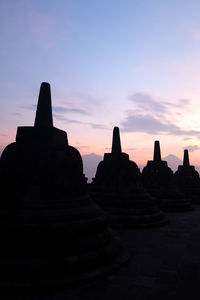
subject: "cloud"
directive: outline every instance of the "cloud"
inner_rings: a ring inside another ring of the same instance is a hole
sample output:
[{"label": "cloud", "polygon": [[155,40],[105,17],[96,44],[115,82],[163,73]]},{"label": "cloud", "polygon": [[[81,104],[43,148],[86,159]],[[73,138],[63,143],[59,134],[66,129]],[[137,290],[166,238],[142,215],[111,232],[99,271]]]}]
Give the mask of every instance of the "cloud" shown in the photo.
[{"label": "cloud", "polygon": [[90,115],[89,113],[82,109],[73,108],[69,108],[60,106],[53,106],[52,108],[53,112],[60,113],[76,113],[84,115]]},{"label": "cloud", "polygon": [[[85,115],[89,115],[91,114],[86,111],[82,109],[72,108],[60,106],[52,106],[52,111],[58,113],[64,114],[65,113],[73,113]],[[37,107],[37,105],[33,104],[32,105],[26,106],[20,106],[20,108],[26,109],[30,109],[36,111]]]},{"label": "cloud", "polygon": [[86,123],[89,125],[93,128],[98,129],[108,129],[105,125],[101,124],[90,123]]},{"label": "cloud", "polygon": [[186,149],[191,152],[195,151],[200,149],[200,146],[196,145],[189,145],[183,148]]},{"label": "cloud", "polygon": [[161,100],[153,97],[147,93],[141,92],[143,93],[135,93],[129,97],[129,100],[136,104],[137,108],[139,112],[152,112],[159,115],[168,113],[171,107],[181,109],[186,109],[188,106],[190,102],[188,99],[178,99],[176,103],[173,103],[166,101]]},{"label": "cloud", "polygon": [[65,121],[67,123],[82,124],[83,124],[83,122],[67,118],[65,116],[57,114],[54,114],[54,119],[56,119],[60,121]]},{"label": "cloud", "polygon": [[181,104],[183,106],[181,107],[185,107],[184,108],[188,106],[190,103],[191,102],[187,99],[179,99],[178,102],[177,106],[178,108]]},{"label": "cloud", "polygon": [[22,115],[22,114],[17,112],[11,114],[19,117],[23,116]]},{"label": "cloud", "polygon": [[76,124],[84,125],[89,126],[95,129],[107,129],[105,130],[109,129],[109,128],[102,124],[93,123],[89,122],[78,121],[73,119],[70,119],[58,114],[54,114],[54,118],[60,121],[63,121],[67,123]]},{"label": "cloud", "polygon": [[122,126],[121,130],[125,132],[142,132],[150,134],[171,135],[199,136],[200,131],[194,130],[187,130],[183,129],[178,126],[171,120],[169,120],[169,116],[177,110],[186,110],[191,102],[187,99],[179,99],[173,103],[166,101],[162,102],[156,98],[146,93],[135,93],[128,99],[136,105],[135,110],[129,110],[126,112],[127,116],[122,120],[121,125]]},{"label": "cloud", "polygon": [[185,135],[198,136],[200,133],[200,131],[192,130],[184,130],[174,124],[168,120],[164,118],[162,120],[158,119],[153,116],[149,114],[145,115],[134,114],[130,114],[123,120],[121,124],[122,126],[121,131],[128,132],[142,132],[150,134],[160,134],[181,135]]},{"label": "cloud", "polygon": [[139,115],[135,114],[137,115],[129,115],[122,123],[122,131],[129,132],[146,132],[151,134],[155,134],[159,132],[157,131],[166,131],[166,126],[160,122],[160,121],[149,115],[141,116],[143,115]]},{"label": "cloud", "polygon": [[183,140],[185,141],[193,139],[190,137],[184,137]]},{"label": "cloud", "polygon": [[149,94],[145,93],[136,93],[131,96],[130,96],[129,100],[130,100],[135,103],[138,107],[139,109],[147,111],[164,112],[166,112],[166,105],[160,103],[151,97]]}]

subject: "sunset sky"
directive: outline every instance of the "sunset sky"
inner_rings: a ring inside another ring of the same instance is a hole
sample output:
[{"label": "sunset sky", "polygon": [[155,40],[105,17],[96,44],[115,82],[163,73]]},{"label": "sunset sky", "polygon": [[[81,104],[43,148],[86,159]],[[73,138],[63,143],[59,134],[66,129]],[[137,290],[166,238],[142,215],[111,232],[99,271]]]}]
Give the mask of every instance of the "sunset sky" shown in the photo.
[{"label": "sunset sky", "polygon": [[147,160],[152,158],[153,144],[154,140],[160,140],[163,156],[173,154],[182,159],[183,149],[190,149],[190,159],[193,164],[200,165],[200,7],[200,1],[176,0],[74,0],[0,0],[0,150],[15,139],[17,126],[29,126],[33,125],[40,84],[45,81],[51,84],[54,119],[54,126],[67,131],[69,143],[78,148],[82,155],[93,153],[100,155],[110,151],[113,126],[119,126],[123,151],[129,153],[131,159],[140,164],[145,164]]}]

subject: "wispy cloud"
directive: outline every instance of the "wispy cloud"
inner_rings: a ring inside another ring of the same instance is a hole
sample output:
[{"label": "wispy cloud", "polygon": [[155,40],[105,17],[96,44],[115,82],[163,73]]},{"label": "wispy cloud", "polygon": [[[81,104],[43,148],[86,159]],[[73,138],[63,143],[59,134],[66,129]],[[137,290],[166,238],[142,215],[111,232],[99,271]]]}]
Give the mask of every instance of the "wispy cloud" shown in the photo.
[{"label": "wispy cloud", "polygon": [[135,93],[129,97],[129,100],[133,102],[137,107],[138,110],[142,112],[152,112],[155,114],[160,113],[158,114],[164,113],[164,114],[168,112],[171,107],[176,108],[178,108],[180,110],[188,108],[190,101],[187,99],[178,99],[176,103],[163,100],[164,99],[158,99],[154,97],[147,93],[143,93]]},{"label": "wispy cloud", "polygon": [[54,118],[58,120],[63,121],[66,123],[77,124],[89,126],[92,128],[97,129],[103,129],[107,130],[110,129],[106,126],[102,124],[100,124],[89,122],[78,121],[73,119],[66,118],[65,116],[57,114],[54,114]]},{"label": "wispy cloud", "polygon": [[166,105],[165,105],[162,103],[160,103],[154,99],[149,94],[145,93],[136,93],[132,95],[131,95],[129,99],[130,100],[136,104],[138,109],[142,110],[143,112],[144,110],[147,111],[162,112],[166,112]]},{"label": "wispy cloud", "polygon": [[171,120],[169,120],[169,117],[172,107],[174,111],[176,108],[183,111],[189,108],[190,101],[187,99],[180,99],[173,103],[166,101],[161,101],[150,95],[146,93],[135,93],[128,99],[135,104],[135,109],[127,111],[127,115],[121,123],[121,130],[125,132],[142,132],[150,134],[180,135],[191,136],[199,136],[200,131],[191,129],[186,130],[178,126]]},{"label": "wispy cloud", "polygon": [[90,123],[86,123],[89,125],[93,128],[98,129],[110,129],[108,127],[102,124]]},{"label": "wispy cloud", "polygon": [[[84,115],[92,115],[86,111],[87,110],[76,108],[72,108],[61,106],[52,106],[52,108],[53,112],[62,114],[67,113],[79,114]],[[20,106],[20,108],[26,109],[30,109],[36,111],[37,107],[37,105],[33,104],[32,105],[26,106]]]},{"label": "wispy cloud", "polygon": [[15,116],[21,117],[24,116],[20,113],[16,112],[11,114]]},{"label": "wispy cloud", "polygon": [[133,114],[128,116],[127,116],[123,122],[121,123],[122,127],[122,131],[129,132],[144,132],[150,134],[159,134],[180,135],[187,135],[198,136],[200,133],[200,131],[192,130],[184,130],[174,124],[168,120],[161,120],[157,119],[150,115],[143,115]]},{"label": "wispy cloud", "polygon": [[53,112],[60,113],[73,113],[85,115],[89,115],[91,114],[86,111],[82,109],[72,108],[65,107],[59,106],[53,106],[52,108]]},{"label": "wispy cloud", "polygon": [[[91,116],[91,114],[86,111],[87,110],[76,108],[72,108],[61,106],[52,106],[53,114],[54,119],[65,122],[66,123],[85,125],[92,127],[90,128],[99,129],[109,129],[108,127],[103,124],[100,124],[92,122],[86,122],[73,119],[67,117],[66,114],[73,114],[85,116]],[[36,111],[37,106],[34,104],[27,106],[21,106],[21,108],[26,109],[30,109]]]},{"label": "wispy cloud", "polygon": [[186,141],[191,140],[193,138],[191,137],[184,137],[183,140]]},{"label": "wispy cloud", "polygon": [[184,149],[188,149],[188,151],[193,152],[200,149],[200,146],[196,145],[189,145],[185,147],[184,148]]},{"label": "wispy cloud", "polygon": [[70,119],[60,114],[54,114],[54,118],[60,121],[64,121],[66,123],[83,124],[82,123],[81,121],[73,120],[75,119]]}]

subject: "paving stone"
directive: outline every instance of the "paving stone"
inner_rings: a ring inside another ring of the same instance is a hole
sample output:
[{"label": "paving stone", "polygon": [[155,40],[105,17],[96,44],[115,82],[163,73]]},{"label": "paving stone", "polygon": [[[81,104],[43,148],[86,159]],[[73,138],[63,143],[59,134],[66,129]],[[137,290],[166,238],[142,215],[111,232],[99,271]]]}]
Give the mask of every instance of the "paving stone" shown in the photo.
[{"label": "paving stone", "polygon": [[67,300],[109,300],[113,299],[118,300],[200,300],[200,206],[198,210],[190,213],[171,215],[170,218],[171,222],[168,226],[157,229],[131,230],[117,231],[126,247],[132,253],[132,257],[128,265],[123,268],[116,273],[87,285],[84,285],[78,289],[69,291],[55,292],[42,298],[31,297],[5,298],[5,300]]}]

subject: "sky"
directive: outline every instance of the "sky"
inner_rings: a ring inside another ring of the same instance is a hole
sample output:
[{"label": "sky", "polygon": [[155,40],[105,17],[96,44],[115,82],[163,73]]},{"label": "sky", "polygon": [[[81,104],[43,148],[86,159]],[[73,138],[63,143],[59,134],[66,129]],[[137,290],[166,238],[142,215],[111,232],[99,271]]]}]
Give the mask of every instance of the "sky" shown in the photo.
[{"label": "sky", "polygon": [[70,145],[76,147],[82,155],[94,154],[102,156],[104,152],[110,152],[113,126],[120,126],[122,149],[139,165],[145,164],[147,160],[152,159],[154,140],[160,140],[162,156],[173,154],[182,159],[184,149],[189,149],[191,164],[200,165],[200,20],[199,16],[200,1],[176,0],[99,0],[0,0],[0,150],[15,140],[17,126],[33,126],[40,84],[44,81],[51,84],[54,121],[54,126],[66,131]]}]

